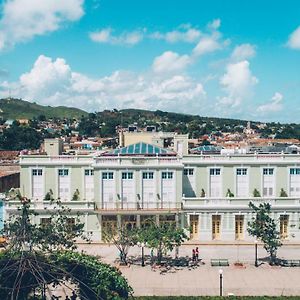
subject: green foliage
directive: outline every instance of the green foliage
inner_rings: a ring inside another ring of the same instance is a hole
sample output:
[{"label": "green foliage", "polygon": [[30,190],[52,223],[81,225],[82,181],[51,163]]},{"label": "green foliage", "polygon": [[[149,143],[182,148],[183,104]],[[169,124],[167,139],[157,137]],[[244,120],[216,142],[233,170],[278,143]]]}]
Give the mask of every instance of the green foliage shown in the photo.
[{"label": "green foliage", "polygon": [[226,197],[234,197],[234,194],[232,193],[230,189],[227,189]]},{"label": "green foliage", "polygon": [[76,201],[80,200],[80,193],[78,189],[76,189],[72,197],[73,202],[74,201]]},{"label": "green foliage", "polygon": [[280,193],[280,197],[288,197],[287,193],[286,192],[283,188],[281,188]]},{"label": "green foliage", "polygon": [[119,256],[121,264],[127,265],[128,262],[127,259],[128,252],[131,246],[133,246],[137,243],[138,239],[138,230],[140,229],[133,228],[129,228],[125,225],[115,227],[112,225],[106,227],[102,234],[102,238],[105,242],[114,244],[117,248],[119,251]]},{"label": "green foliage", "polygon": [[167,251],[172,251],[176,246],[178,247],[186,240],[188,240],[185,229],[176,227],[175,224],[164,223],[157,225],[153,223],[148,226],[141,228],[138,233],[138,238],[140,242],[144,242],[149,248],[157,249],[157,253],[158,263],[160,263],[162,259],[163,255],[167,253]]},{"label": "green foliage", "polygon": [[261,195],[259,191],[255,188],[253,191],[253,197],[261,197]]},{"label": "green foliage", "polygon": [[254,203],[250,202],[249,207],[254,211],[255,215],[249,223],[248,221],[248,226],[247,230],[250,235],[255,237],[263,242],[265,250],[269,253],[270,257],[270,262],[273,263],[275,261],[278,248],[282,245],[280,238],[280,234],[277,229],[277,225],[274,219],[270,216],[271,212],[271,205],[268,203],[260,203],[258,207]]},{"label": "green foliage", "polygon": [[61,118],[79,118],[88,114],[84,111],[76,108],[67,107],[63,106],[55,107],[39,105],[35,103],[30,102],[19,99],[8,98],[6,99],[0,99],[0,109],[4,112],[0,113],[0,117],[8,119],[19,119],[24,118],[29,119],[38,118],[42,121],[45,118],[54,118],[52,117]]},{"label": "green foliage", "polygon": [[[0,253],[0,295],[1,299],[28,299],[32,298],[37,299],[34,295],[40,295],[44,300],[43,290],[47,290],[49,285],[54,286],[68,287],[70,282],[73,284],[72,290],[82,299],[112,299],[116,300],[120,299],[128,299],[132,292],[132,290],[127,281],[117,269],[101,262],[95,257],[70,251],[56,252],[46,255],[42,252],[21,252],[5,251]],[[65,289],[70,291],[70,288]]]},{"label": "green foliage", "polygon": [[202,187],[201,192],[201,196],[203,199],[206,195],[204,189]]},{"label": "green foliage", "polygon": [[38,149],[43,139],[41,134],[34,129],[30,127],[20,126],[18,124],[14,124],[9,128],[5,129],[0,135],[0,149],[7,150],[13,150],[34,149]]},{"label": "green foliage", "polygon": [[69,251],[56,254],[58,255],[51,256],[51,258],[55,264],[61,266],[78,285],[79,289],[79,296],[85,299],[95,300],[98,299],[128,299],[132,292],[132,290],[127,281],[117,269],[101,262],[96,257]]},{"label": "green foliage", "polygon": [[30,202],[27,198],[22,198],[18,214],[12,216],[4,223],[4,227],[0,234],[5,236],[9,236],[9,246],[15,251],[21,251],[28,248],[41,250],[45,252],[52,252],[57,250],[70,249],[76,249],[75,239],[80,238],[88,241],[88,237],[84,233],[84,225],[80,220],[80,214],[72,214],[71,209],[64,206],[58,201],[51,201],[48,210],[49,218],[46,223],[38,224],[32,224],[32,217],[38,215],[34,210],[30,208]]},{"label": "green foliage", "polygon": [[53,201],[54,200],[53,193],[52,189],[51,188],[46,194],[44,198],[45,201],[51,201],[52,200]]},{"label": "green foliage", "polygon": [[82,236],[83,224],[77,219],[67,217],[72,214],[71,210],[54,201],[50,204],[55,206],[48,212],[51,216],[50,221],[37,225],[32,223],[32,218],[38,214],[30,208],[30,201],[24,197],[20,196],[21,202],[20,212],[8,220],[5,224],[2,234],[9,236],[9,247],[4,251],[0,253],[0,299],[46,299],[45,291],[51,286],[70,289],[82,299],[110,299],[117,300],[126,299],[131,295],[132,291],[127,282],[118,270],[108,265],[102,263],[95,257],[70,251],[76,248],[74,239]]}]

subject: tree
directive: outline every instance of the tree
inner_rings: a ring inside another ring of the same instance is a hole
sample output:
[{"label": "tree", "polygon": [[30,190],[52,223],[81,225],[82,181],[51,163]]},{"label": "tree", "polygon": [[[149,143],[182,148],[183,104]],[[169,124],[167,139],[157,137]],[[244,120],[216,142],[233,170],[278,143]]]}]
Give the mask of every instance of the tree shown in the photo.
[{"label": "tree", "polygon": [[48,252],[69,249],[75,250],[76,246],[75,242],[77,238],[80,238],[88,241],[88,236],[85,235],[84,230],[84,225],[80,220],[80,214],[72,214],[71,209],[62,205],[60,201],[50,200],[50,203],[48,207],[49,218],[45,218],[45,222],[38,224],[33,224],[31,220],[33,216],[39,215],[30,207],[30,200],[24,197],[21,197],[21,206],[19,209],[20,214],[11,216],[4,224],[2,232],[3,236],[9,236],[10,243],[9,244],[11,248],[18,251],[28,247]]},{"label": "tree", "polygon": [[275,262],[278,248],[282,245],[280,238],[280,234],[277,229],[277,225],[274,219],[270,216],[271,212],[271,205],[268,203],[260,203],[258,207],[254,203],[250,202],[249,207],[254,211],[255,215],[249,223],[248,221],[248,226],[247,230],[250,235],[255,237],[263,242],[264,248],[270,256],[270,263],[272,264]]},{"label": "tree", "polygon": [[185,232],[184,228],[177,228],[175,224],[163,223],[157,226],[154,222],[149,225],[144,227],[139,230],[139,241],[145,243],[149,247],[157,250],[157,255],[158,263],[162,263],[161,262],[163,255],[167,253],[167,251],[172,251],[175,247],[179,247],[184,241],[188,239],[188,237]]},{"label": "tree", "polygon": [[38,225],[32,223],[32,216],[38,214],[30,208],[30,201],[18,193],[14,193],[21,201],[20,213],[7,221],[3,233],[9,236],[9,248],[0,253],[0,299],[49,299],[53,293],[53,289],[57,287],[83,299],[108,299],[115,300],[128,299],[133,291],[117,269],[101,262],[95,257],[71,251],[77,247],[74,238],[82,235],[82,223],[67,223],[71,211],[56,204],[57,208],[51,217],[51,221]]},{"label": "tree", "polygon": [[13,150],[34,149],[38,149],[42,141],[42,135],[34,129],[30,127],[20,126],[14,123],[10,128],[4,130],[0,135],[0,149],[9,150]]},{"label": "tree", "polygon": [[115,245],[119,251],[119,256],[121,264],[127,265],[129,263],[128,262],[127,258],[129,249],[137,243],[138,239],[137,240],[138,229],[134,228],[130,228],[123,224],[123,225],[115,227],[111,225],[105,228],[105,231],[103,231],[103,235],[102,239],[106,242],[111,243]]}]

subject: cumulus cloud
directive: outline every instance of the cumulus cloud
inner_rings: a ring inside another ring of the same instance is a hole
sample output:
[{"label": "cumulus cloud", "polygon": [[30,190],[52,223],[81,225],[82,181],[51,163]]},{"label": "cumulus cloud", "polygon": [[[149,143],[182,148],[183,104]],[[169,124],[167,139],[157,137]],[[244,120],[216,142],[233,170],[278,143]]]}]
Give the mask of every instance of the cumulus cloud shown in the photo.
[{"label": "cumulus cloud", "polygon": [[192,43],[198,41],[201,35],[201,31],[196,28],[191,27],[189,24],[185,24],[187,25],[182,25],[180,26],[175,30],[164,33],[158,32],[158,31],[153,33],[149,35],[149,38],[154,39],[161,40],[165,40],[166,42],[173,43],[181,42]]},{"label": "cumulus cloud", "polygon": [[216,19],[212,21],[213,22],[208,23],[207,27],[212,30],[217,30],[221,25],[221,21],[220,19]]},{"label": "cumulus cloud", "polygon": [[53,96],[53,93],[59,93],[63,92],[67,89],[70,84],[71,75],[71,71],[70,67],[66,63],[64,59],[60,58],[53,60],[50,58],[43,55],[40,55],[35,62],[32,69],[28,73],[24,73],[20,78],[20,85],[22,92],[26,94],[29,99],[41,99],[42,102],[47,102],[47,98]]},{"label": "cumulus cloud", "polygon": [[105,28],[105,29],[90,33],[89,36],[92,41],[100,43],[108,43],[114,45],[134,45],[142,41],[144,37],[144,32],[140,30],[137,30],[129,32],[123,32],[119,35],[114,35],[113,33],[113,29],[109,28]]},{"label": "cumulus cloud", "polygon": [[289,37],[287,44],[287,46],[291,48],[291,49],[295,49],[300,50],[300,25]]},{"label": "cumulus cloud", "polygon": [[80,19],[84,13],[83,8],[83,4],[84,0],[45,0],[41,1],[31,0],[6,0],[2,7],[2,16],[0,20],[0,50],[1,50],[7,47],[11,47],[20,42],[24,42],[29,40],[36,36],[41,35],[58,30],[65,22],[71,22]]},{"label": "cumulus cloud", "polygon": [[281,93],[277,92],[273,95],[273,96],[270,101],[257,107],[257,112],[264,114],[281,111],[283,107],[282,100],[283,100],[283,96]]},{"label": "cumulus cloud", "polygon": [[64,105],[78,107],[90,111],[117,108],[119,109],[128,107],[150,109],[159,109],[173,111],[180,111],[188,113],[200,112],[204,106],[203,103],[206,97],[206,93],[201,83],[185,75],[169,74],[156,76],[155,73],[137,73],[125,71],[117,71],[108,76],[97,78],[91,78],[83,74],[73,71],[64,59],[60,58],[54,59],[41,55],[36,60],[31,70],[20,77],[19,81],[10,83],[6,81],[0,82],[0,96],[7,96],[7,91],[11,90],[13,96],[33,101],[37,101],[45,105]]},{"label": "cumulus cloud", "polygon": [[255,56],[256,53],[255,46],[250,44],[242,44],[235,47],[231,55],[231,58],[236,61],[239,61],[249,59]]},{"label": "cumulus cloud", "polygon": [[177,53],[170,51],[166,51],[161,55],[155,58],[153,63],[152,68],[155,73],[161,73],[176,72],[184,70],[188,65],[190,63],[190,59],[188,55],[183,55],[181,56]]},{"label": "cumulus cloud", "polygon": [[226,68],[226,73],[221,77],[220,82],[221,85],[227,94],[226,96],[218,98],[219,102],[217,103],[227,106],[236,107],[240,105],[244,99],[249,97],[251,93],[251,88],[258,83],[258,79],[253,75],[250,69],[250,65],[248,61],[244,60],[239,62],[233,63],[228,64]]},{"label": "cumulus cloud", "polygon": [[[172,44],[181,42],[188,43],[198,43],[201,37],[203,36],[202,43],[206,43],[210,42],[210,48],[213,42],[215,46],[217,40],[220,36],[217,30],[220,26],[221,22],[219,18],[210,22],[207,26],[210,30],[209,34],[205,36],[203,34],[199,29],[189,24],[183,24],[179,25],[176,29],[170,31],[164,32],[159,31],[151,32],[147,32],[146,27],[142,30],[126,31],[116,34],[114,29],[110,28],[104,28],[100,30],[89,33],[89,37],[92,41],[100,43],[108,43],[114,45],[122,45],[131,44],[133,45],[138,43],[145,39],[156,40],[162,40],[168,43],[172,43]],[[206,39],[212,35],[212,41]],[[198,46],[201,47],[201,44]]]},{"label": "cumulus cloud", "polygon": [[213,52],[219,49],[221,49],[221,46],[217,39],[218,38],[216,38],[212,36],[207,36],[200,39],[200,40],[193,50],[193,55],[198,56],[200,56],[208,53]]}]

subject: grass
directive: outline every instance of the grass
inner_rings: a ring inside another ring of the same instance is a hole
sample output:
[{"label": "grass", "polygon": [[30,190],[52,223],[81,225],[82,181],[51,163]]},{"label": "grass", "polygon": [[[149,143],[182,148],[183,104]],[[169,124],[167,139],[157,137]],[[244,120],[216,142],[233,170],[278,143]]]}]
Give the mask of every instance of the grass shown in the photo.
[{"label": "grass", "polygon": [[[142,297],[135,297],[135,299],[140,300],[219,300],[224,299],[224,297],[210,296],[201,296],[197,297],[189,296],[144,296]],[[229,296],[225,298],[227,298],[241,300],[263,300],[280,299],[295,300],[299,300],[300,296],[291,296],[287,297],[281,296],[276,297],[266,296]]]}]

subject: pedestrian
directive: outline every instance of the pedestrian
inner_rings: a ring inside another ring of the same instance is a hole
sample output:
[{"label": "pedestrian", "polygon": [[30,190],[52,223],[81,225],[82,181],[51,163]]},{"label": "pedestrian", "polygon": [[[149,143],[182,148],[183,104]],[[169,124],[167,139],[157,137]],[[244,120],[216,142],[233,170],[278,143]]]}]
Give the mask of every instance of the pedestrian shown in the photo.
[{"label": "pedestrian", "polygon": [[154,262],[154,252],[153,248],[151,248],[150,254],[150,258],[151,264],[152,266]]},{"label": "pedestrian", "polygon": [[196,256],[195,249],[192,249],[192,261],[195,262],[196,258]]},{"label": "pedestrian", "polygon": [[199,259],[199,251],[198,247],[196,247],[195,252],[195,257],[197,263]]}]

